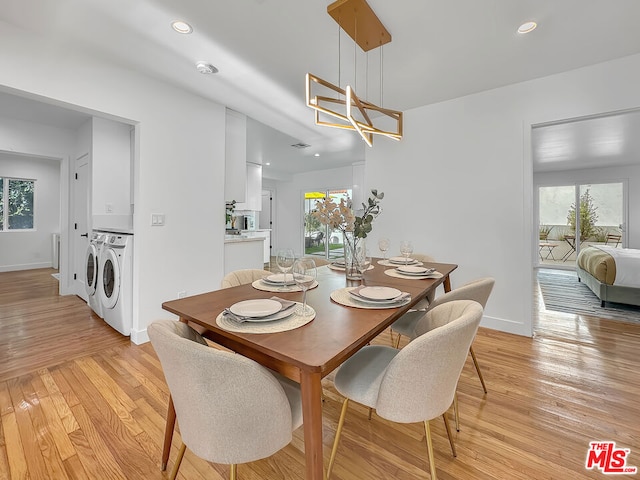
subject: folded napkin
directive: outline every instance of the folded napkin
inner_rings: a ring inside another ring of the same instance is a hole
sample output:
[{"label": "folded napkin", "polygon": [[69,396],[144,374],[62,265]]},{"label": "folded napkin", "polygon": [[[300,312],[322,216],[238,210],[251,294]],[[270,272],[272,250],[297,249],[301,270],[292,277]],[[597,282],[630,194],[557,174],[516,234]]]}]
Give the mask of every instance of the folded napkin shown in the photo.
[{"label": "folded napkin", "polygon": [[425,268],[425,270],[420,272],[416,271],[415,272],[411,271],[403,271],[402,269],[403,265],[396,267],[395,270],[401,273],[403,273],[413,275],[428,275],[435,272],[437,268]]},{"label": "folded napkin", "polygon": [[260,318],[264,319],[272,316],[277,315],[283,311],[292,308],[296,303],[295,301],[291,301],[277,297],[278,296],[274,296],[269,299],[274,300],[279,302],[282,306],[280,310],[272,315],[261,317],[243,316],[232,313],[229,308],[225,308],[223,312],[224,315],[239,323],[242,323],[253,318]]}]

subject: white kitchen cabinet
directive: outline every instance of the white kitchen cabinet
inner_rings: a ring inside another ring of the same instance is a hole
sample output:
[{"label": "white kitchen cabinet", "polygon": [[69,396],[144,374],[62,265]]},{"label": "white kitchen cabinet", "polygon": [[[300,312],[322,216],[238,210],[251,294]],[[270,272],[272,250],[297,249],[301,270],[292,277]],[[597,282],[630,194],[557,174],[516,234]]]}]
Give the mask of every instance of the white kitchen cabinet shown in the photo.
[{"label": "white kitchen cabinet", "polygon": [[251,231],[247,230],[242,232],[242,234],[248,237],[253,238],[264,238],[263,253],[264,263],[270,263],[271,252],[270,243],[271,245],[270,237],[271,233],[270,230],[255,230]]},{"label": "white kitchen cabinet", "polygon": [[239,202],[236,206],[237,210],[257,211],[261,211],[262,207],[262,165],[251,163],[246,163],[246,202]]},{"label": "white kitchen cabinet", "polygon": [[232,110],[226,109],[225,152],[225,201],[230,202],[233,200],[243,203],[247,201],[247,182],[246,143],[246,136],[247,132],[246,128],[247,120],[246,116]]},{"label": "white kitchen cabinet", "polygon": [[225,238],[224,249],[224,274],[241,269],[264,269],[263,254],[263,237],[252,238],[244,236],[233,236]]}]

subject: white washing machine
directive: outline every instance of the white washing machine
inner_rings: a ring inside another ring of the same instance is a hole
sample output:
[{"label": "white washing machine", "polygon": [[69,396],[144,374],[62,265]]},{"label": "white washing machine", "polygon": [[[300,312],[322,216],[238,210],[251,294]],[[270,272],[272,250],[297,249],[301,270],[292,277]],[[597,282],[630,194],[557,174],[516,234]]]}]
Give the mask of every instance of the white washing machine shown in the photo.
[{"label": "white washing machine", "polygon": [[103,318],[102,302],[99,296],[99,283],[101,276],[101,253],[106,234],[105,232],[94,230],[91,235],[85,258],[85,287],[88,297],[88,303],[92,310],[101,318]]},{"label": "white washing machine", "polygon": [[133,313],[132,302],[133,290],[132,279],[133,234],[107,233],[104,241],[101,258],[101,279],[99,289],[101,300],[104,320],[115,329],[124,335],[129,336],[131,331]]}]

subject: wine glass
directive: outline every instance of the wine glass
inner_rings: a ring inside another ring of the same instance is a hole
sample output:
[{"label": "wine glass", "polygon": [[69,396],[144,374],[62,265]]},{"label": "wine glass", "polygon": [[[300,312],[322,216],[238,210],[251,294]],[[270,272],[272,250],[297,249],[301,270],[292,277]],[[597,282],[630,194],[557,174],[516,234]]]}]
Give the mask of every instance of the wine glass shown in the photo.
[{"label": "wine glass", "polygon": [[405,265],[409,264],[408,263],[409,257],[413,251],[413,246],[411,241],[405,240],[401,242],[400,247],[400,251],[403,256],[405,256]]},{"label": "wine glass", "polygon": [[306,316],[312,314],[312,309],[308,307],[307,308],[306,299],[307,290],[312,286],[316,279],[317,275],[317,271],[315,261],[309,258],[302,258],[295,261],[292,268],[294,280],[296,284],[303,292],[303,304],[301,307],[297,307],[295,313],[301,316]]},{"label": "wine glass", "polygon": [[383,259],[386,260],[386,258],[387,252],[390,246],[390,240],[387,238],[380,238],[378,242],[378,246],[380,250],[383,254]]},{"label": "wine glass", "polygon": [[368,270],[368,269],[371,264],[371,258],[369,254],[369,250],[367,249],[366,245],[363,241],[358,247],[355,254],[356,256],[356,268],[358,272],[364,281],[364,272]]},{"label": "wine glass", "polygon": [[283,283],[286,283],[286,274],[291,270],[293,265],[295,261],[295,255],[292,249],[288,248],[278,250],[276,258],[276,263],[281,272],[283,273],[284,279]]}]

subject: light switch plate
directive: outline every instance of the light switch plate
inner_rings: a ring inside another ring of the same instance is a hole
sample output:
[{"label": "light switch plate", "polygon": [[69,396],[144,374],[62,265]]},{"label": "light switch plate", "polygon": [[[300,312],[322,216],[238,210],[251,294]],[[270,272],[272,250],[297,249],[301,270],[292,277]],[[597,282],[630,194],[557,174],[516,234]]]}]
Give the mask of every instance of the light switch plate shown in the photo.
[{"label": "light switch plate", "polygon": [[151,226],[164,226],[165,222],[165,214],[161,213],[152,213],[151,216]]}]

